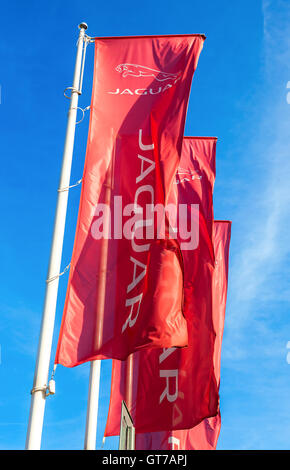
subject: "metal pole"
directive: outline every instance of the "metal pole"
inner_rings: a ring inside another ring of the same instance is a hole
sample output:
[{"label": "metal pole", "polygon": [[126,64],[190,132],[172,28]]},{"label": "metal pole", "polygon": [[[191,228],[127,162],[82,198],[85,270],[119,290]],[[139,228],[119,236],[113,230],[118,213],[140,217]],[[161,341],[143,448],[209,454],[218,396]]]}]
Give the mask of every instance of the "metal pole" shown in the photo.
[{"label": "metal pole", "polygon": [[60,270],[68,196],[68,188],[70,180],[71,166],[73,152],[79,90],[84,38],[87,27],[86,23],[82,23],[78,26],[80,28],[71,98],[69,110],[62,165],[57,203],[48,273],[41,328],[39,342],[37,359],[33,385],[29,420],[26,443],[26,449],[40,449],[44,415],[47,385],[52,343],[59,278],[58,277]]},{"label": "metal pole", "polygon": [[125,389],[125,400],[127,408],[131,411],[132,410],[133,388],[133,353],[127,357],[126,362],[126,368]]},{"label": "metal pole", "polygon": [[84,450],[96,450],[96,440],[97,430],[98,410],[99,396],[100,380],[100,376],[101,360],[95,360],[90,362],[90,368],[89,389],[88,396],[87,413],[86,424]]}]

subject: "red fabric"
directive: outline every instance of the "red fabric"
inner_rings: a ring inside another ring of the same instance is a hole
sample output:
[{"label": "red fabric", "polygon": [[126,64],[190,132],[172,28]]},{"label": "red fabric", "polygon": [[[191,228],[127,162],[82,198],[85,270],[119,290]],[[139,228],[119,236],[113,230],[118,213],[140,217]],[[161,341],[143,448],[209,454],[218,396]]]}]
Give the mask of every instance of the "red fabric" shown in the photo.
[{"label": "red fabric", "polygon": [[[116,240],[114,219],[111,228],[115,238],[108,241],[96,240],[96,231],[98,224],[95,214],[96,203],[109,203],[113,213],[115,196],[122,196],[123,207],[134,202],[142,208],[151,203],[166,204],[170,187],[174,178],[180,157],[185,119],[191,82],[205,38],[201,35],[178,36],[99,38],[95,40],[95,63],[90,125],[80,206],[66,299],[55,362],[70,367],[95,359],[110,358],[124,359],[132,352],[142,348],[155,347],[186,346],[188,340],[186,323],[182,309],[182,266],[177,244],[156,240],[156,230],[153,234],[154,240],[138,239],[135,231],[132,241],[122,235]],[[176,285],[176,290],[166,297],[163,292],[168,283]],[[106,286],[104,305],[104,316],[100,315],[102,300],[102,287],[104,279]]]},{"label": "red fabric", "polygon": [[[184,310],[187,320],[189,336],[189,344],[187,348],[154,349],[141,351],[133,355],[133,369],[132,402],[127,404],[133,418],[137,433],[146,432],[191,428],[207,417],[216,415],[218,411],[218,391],[213,362],[215,342],[215,333],[212,316],[212,276],[214,268],[212,237],[213,211],[212,196],[215,173],[216,138],[189,138],[184,140],[179,170],[169,199],[176,203],[199,203],[199,244],[195,250],[181,250],[184,267]],[[119,361],[113,361],[111,400],[105,435],[119,435],[121,402],[126,396],[126,364]],[[181,177],[181,167],[185,173],[186,177]],[[173,283],[169,290],[174,291],[176,287]],[[178,232],[178,243],[182,243]]]},{"label": "red fabric", "polygon": [[165,431],[161,432],[145,433],[136,434],[136,450],[215,450],[220,430],[221,422],[220,413],[214,417],[207,418],[199,424],[191,429],[181,430]]},{"label": "red fabric", "polygon": [[[205,419],[196,426],[190,429],[138,434],[136,436],[136,449],[151,450],[171,450],[175,449],[188,450],[215,450],[217,443],[221,427],[221,417],[219,412],[216,416]],[[214,224],[214,246],[216,262],[213,278],[213,320],[216,336],[214,355],[214,364],[216,379],[219,385],[220,381],[220,370],[221,350],[226,304],[228,275],[229,250],[231,231],[231,223],[227,221],[216,221]]]}]

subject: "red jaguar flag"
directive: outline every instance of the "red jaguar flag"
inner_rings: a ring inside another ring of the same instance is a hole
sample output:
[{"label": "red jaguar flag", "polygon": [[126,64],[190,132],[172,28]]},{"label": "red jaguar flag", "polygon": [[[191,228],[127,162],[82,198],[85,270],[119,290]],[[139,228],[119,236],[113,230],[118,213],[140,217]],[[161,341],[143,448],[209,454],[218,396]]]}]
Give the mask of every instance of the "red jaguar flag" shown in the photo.
[{"label": "red jaguar flag", "polygon": [[[201,35],[181,35],[177,36],[96,38],[95,43],[95,62],[90,124],[80,206],[66,298],[55,362],[70,367],[90,360],[106,358],[125,359],[131,352],[150,347],[186,346],[188,342],[188,333],[183,311],[183,268],[179,245],[176,239],[168,240],[168,216],[164,217],[165,237],[161,237],[154,224],[155,206],[165,207],[181,155],[182,139],[191,82],[205,38]],[[147,207],[151,208],[153,217],[144,213]],[[167,289],[174,284],[175,290]]]},{"label": "red jaguar flag", "polygon": [[[216,263],[213,278],[212,290],[213,292],[213,320],[216,336],[214,354],[214,366],[216,379],[218,384],[220,383],[220,370],[221,350],[226,304],[228,277],[229,250],[231,231],[231,222],[227,221],[215,221],[214,226],[214,246]],[[136,449],[151,450],[172,450],[176,449],[187,450],[215,450],[216,448],[221,426],[221,420],[220,411],[216,416],[205,419],[196,426],[190,429],[138,434],[136,436]]]},{"label": "red jaguar flag", "polygon": [[[184,310],[188,325],[189,341],[187,348],[167,348],[146,350],[135,353],[129,363],[117,361],[113,361],[112,383],[110,407],[105,435],[118,435],[120,426],[121,399],[125,399],[134,422],[136,432],[147,432],[191,428],[207,417],[216,415],[218,408],[218,389],[214,371],[214,352],[215,334],[212,316],[212,277],[214,266],[212,240],[213,209],[212,197],[215,169],[216,138],[189,138],[184,140],[181,159],[176,178],[169,199],[176,206],[185,205],[185,212],[182,217],[171,218],[171,227],[177,231],[177,239],[181,248],[184,270]],[[181,235],[185,222],[190,224],[193,218],[195,227],[200,227],[196,238],[188,242],[192,247],[188,248]],[[132,369],[132,384],[126,384],[127,369],[128,363]],[[197,223],[190,209],[195,204],[199,206]]]},{"label": "red jaguar flag", "polygon": [[136,450],[215,450],[220,430],[221,422],[220,413],[217,416],[205,419],[199,424],[191,429],[181,430],[165,431],[161,432],[145,433],[136,434]]}]

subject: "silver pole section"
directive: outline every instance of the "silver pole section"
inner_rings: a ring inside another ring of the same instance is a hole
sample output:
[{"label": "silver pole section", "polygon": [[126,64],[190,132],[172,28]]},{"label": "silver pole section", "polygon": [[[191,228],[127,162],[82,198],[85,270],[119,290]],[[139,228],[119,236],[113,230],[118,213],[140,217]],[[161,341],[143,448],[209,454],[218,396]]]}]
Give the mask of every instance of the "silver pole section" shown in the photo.
[{"label": "silver pole section", "polygon": [[86,424],[84,450],[96,450],[97,423],[98,419],[99,390],[100,386],[100,376],[101,360],[95,360],[90,362],[90,368],[89,389],[88,396],[87,413]]},{"label": "silver pole section", "polygon": [[68,194],[68,190],[61,190],[69,186],[74,143],[76,118],[79,92],[80,77],[85,31],[87,27],[86,23],[81,23],[78,42],[74,75],[68,118],[59,188],[50,257],[42,320],[36,365],[33,385],[29,420],[27,434],[26,445],[26,449],[40,449],[44,415],[46,395],[52,343],[59,281],[58,275],[60,271],[61,260],[67,208]]}]

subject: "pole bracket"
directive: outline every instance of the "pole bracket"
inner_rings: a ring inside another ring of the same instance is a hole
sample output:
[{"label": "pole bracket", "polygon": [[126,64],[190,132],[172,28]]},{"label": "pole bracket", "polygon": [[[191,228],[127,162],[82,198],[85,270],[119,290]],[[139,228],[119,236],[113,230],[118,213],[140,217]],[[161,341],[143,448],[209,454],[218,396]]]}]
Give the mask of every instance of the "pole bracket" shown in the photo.
[{"label": "pole bracket", "polygon": [[[66,87],[64,91],[64,95],[67,99],[71,99],[73,93],[77,93],[79,95],[83,94],[82,93],[81,91],[73,87]],[[67,90],[71,90],[71,94],[69,97],[66,93]]]},{"label": "pole bracket", "polygon": [[30,393],[32,395],[37,392],[42,391],[45,395],[45,397],[56,394],[55,393],[55,382],[52,378],[52,380],[50,380],[48,386],[46,385],[37,387],[33,387]]},{"label": "pole bracket", "polygon": [[33,394],[36,392],[41,391],[46,392],[47,388],[47,385],[43,385],[45,386],[35,387],[33,387],[30,393]]},{"label": "pole bracket", "polygon": [[60,192],[67,191],[71,188],[78,186],[80,183],[81,185],[82,179],[82,178],[79,180],[74,184],[66,187],[60,188],[56,191]]},{"label": "pole bracket", "polygon": [[47,283],[48,283],[55,280],[64,274],[68,271],[70,267],[70,263],[69,263],[62,272],[52,277],[47,279],[46,282]]},{"label": "pole bracket", "polygon": [[83,121],[83,120],[85,116],[85,112],[90,109],[90,106],[88,106],[85,108],[84,109],[78,106],[76,107],[71,107],[70,110],[73,109],[79,110],[78,109],[82,112],[82,116],[80,120],[76,121],[76,124],[78,124]]}]

